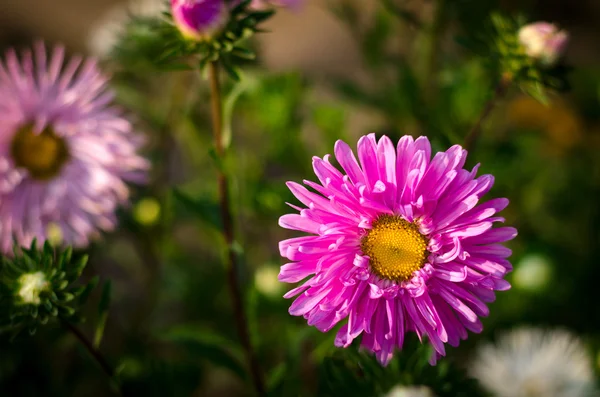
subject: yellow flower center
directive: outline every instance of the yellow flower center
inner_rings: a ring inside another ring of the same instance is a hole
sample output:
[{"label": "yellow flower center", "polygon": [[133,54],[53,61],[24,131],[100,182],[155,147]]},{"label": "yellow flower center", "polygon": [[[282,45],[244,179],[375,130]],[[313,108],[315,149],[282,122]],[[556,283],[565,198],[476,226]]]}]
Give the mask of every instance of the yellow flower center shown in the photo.
[{"label": "yellow flower center", "polygon": [[370,257],[370,266],[372,271],[381,278],[396,281],[404,281],[410,279],[415,271],[419,270],[426,263],[428,239],[419,232],[417,225],[409,222],[398,216],[382,215],[372,223],[372,229],[361,239],[361,247],[363,254]]},{"label": "yellow flower center", "polygon": [[47,180],[56,176],[69,158],[69,153],[66,143],[61,137],[57,136],[51,128],[47,127],[40,133],[34,132],[32,127],[29,125],[20,129],[15,135],[12,141],[11,150],[11,154],[16,166],[24,168],[28,170],[31,177],[38,180]]}]

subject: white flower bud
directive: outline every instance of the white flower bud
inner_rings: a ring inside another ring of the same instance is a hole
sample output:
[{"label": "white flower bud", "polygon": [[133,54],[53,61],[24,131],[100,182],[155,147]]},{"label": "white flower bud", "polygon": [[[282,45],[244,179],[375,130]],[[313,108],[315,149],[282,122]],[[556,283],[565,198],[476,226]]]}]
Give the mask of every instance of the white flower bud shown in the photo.
[{"label": "white flower bud", "polygon": [[23,304],[29,304],[38,305],[41,303],[40,294],[48,288],[49,284],[43,272],[39,271],[34,273],[28,273],[24,274],[18,279],[19,289],[17,294],[21,299]]},{"label": "white flower bud", "polygon": [[564,52],[568,41],[568,33],[563,30],[559,30],[556,25],[546,22],[537,22],[523,26],[518,33],[519,40],[525,49],[527,55],[539,61],[543,64],[549,66],[553,65]]}]

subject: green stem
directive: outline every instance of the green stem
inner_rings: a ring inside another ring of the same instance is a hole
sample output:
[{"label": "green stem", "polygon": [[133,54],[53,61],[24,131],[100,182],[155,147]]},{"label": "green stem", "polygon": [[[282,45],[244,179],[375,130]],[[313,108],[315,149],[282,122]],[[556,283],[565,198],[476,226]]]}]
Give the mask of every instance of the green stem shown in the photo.
[{"label": "green stem", "polygon": [[[80,343],[84,346],[90,355],[99,365],[109,378],[111,380],[116,382],[115,375],[115,371],[102,354],[99,350],[94,347],[90,340],[73,324],[66,320],[61,318],[61,322],[66,329],[78,339]],[[122,396],[123,394],[119,387],[117,390],[117,394]]]},{"label": "green stem", "polygon": [[492,96],[485,105],[477,121],[466,137],[463,145],[464,149],[471,153],[482,131],[482,124],[495,107],[497,103],[506,93],[512,81],[510,77],[507,74],[503,75],[495,89]]},{"label": "green stem", "polygon": [[234,225],[231,210],[228,174],[221,168],[225,155],[225,148],[223,140],[223,104],[220,83],[218,61],[209,63],[209,75],[211,94],[211,109],[213,128],[213,135],[216,155],[220,164],[217,168],[217,177],[220,209],[223,229],[223,235],[227,248],[227,255],[226,268],[230,293],[238,335],[246,354],[256,392],[261,396],[267,394],[262,374],[255,351],[252,346],[246,313],[240,284],[237,276],[240,268],[238,257],[234,249]]}]

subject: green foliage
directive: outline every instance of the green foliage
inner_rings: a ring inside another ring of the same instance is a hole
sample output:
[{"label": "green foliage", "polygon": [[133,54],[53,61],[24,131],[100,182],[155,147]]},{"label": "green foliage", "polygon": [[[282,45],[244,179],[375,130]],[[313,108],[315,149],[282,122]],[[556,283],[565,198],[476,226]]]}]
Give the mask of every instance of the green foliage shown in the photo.
[{"label": "green foliage", "polygon": [[242,380],[247,379],[247,371],[244,364],[244,353],[234,343],[211,331],[194,326],[184,325],[179,325],[161,334],[160,339],[174,344],[184,349],[189,359],[206,360],[214,365],[228,369]]},{"label": "green foliage", "polygon": [[492,13],[486,30],[478,36],[473,35],[468,39],[460,40],[464,45],[486,60],[489,69],[495,71],[497,80],[504,78],[516,84],[524,92],[543,103],[548,103],[547,89],[564,91],[569,88],[567,77],[568,68],[563,63],[549,68],[542,65],[534,59],[528,56],[518,38],[519,29],[526,24],[525,18],[521,16],[514,18],[508,17],[496,12]]},{"label": "green foliage", "polygon": [[87,285],[79,286],[74,285],[78,280],[87,263],[87,256],[84,255],[72,262],[72,251],[70,247],[59,253],[46,241],[40,250],[35,239],[29,248],[23,248],[15,247],[13,257],[3,257],[0,272],[0,331],[11,333],[14,337],[25,328],[30,334],[34,334],[40,325],[44,325],[52,318],[68,319],[72,321],[77,318],[77,308],[82,299],[86,297],[96,281],[95,279]]},{"label": "green foliage", "polygon": [[96,348],[99,348],[103,337],[106,324],[108,316],[111,298],[112,287],[112,283],[108,280],[103,287],[102,293],[100,301],[98,308],[98,319],[95,332],[94,339],[93,343]]},{"label": "green foliage", "polygon": [[145,18],[133,18],[127,26],[125,33],[113,52],[113,58],[119,64],[132,69],[139,67],[151,67],[166,71],[203,69],[209,62],[218,61],[235,81],[240,79],[238,67],[255,58],[254,52],[245,46],[245,42],[256,33],[260,31],[259,25],[272,16],[273,11],[254,11],[249,9],[250,0],[244,0],[230,11],[228,23],[216,36],[206,40],[196,41],[185,39],[173,23],[171,15],[166,11],[163,19]]},{"label": "green foliage", "polygon": [[432,348],[423,344],[414,337],[408,339],[402,352],[398,352],[387,367],[382,367],[377,361],[373,355],[359,351],[355,348],[338,349],[330,356],[325,358],[319,366],[319,378],[320,382],[318,396],[358,395],[381,396],[397,385],[410,386],[426,386],[432,390],[435,396],[442,397],[468,397],[487,396],[475,380],[469,377],[447,359],[442,360],[435,366],[429,365],[429,360],[433,352]]}]

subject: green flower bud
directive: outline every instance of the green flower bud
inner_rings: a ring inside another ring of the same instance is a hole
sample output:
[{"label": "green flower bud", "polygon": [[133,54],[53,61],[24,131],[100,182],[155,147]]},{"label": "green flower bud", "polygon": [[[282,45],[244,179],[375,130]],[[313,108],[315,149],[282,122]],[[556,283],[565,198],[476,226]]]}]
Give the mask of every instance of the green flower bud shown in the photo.
[{"label": "green flower bud", "polygon": [[65,319],[75,316],[77,306],[83,300],[75,298],[80,298],[88,293],[91,286],[74,286],[81,274],[87,262],[87,256],[83,256],[72,262],[72,253],[70,248],[58,253],[47,240],[42,249],[38,249],[34,240],[29,248],[15,248],[13,257],[3,257],[0,269],[0,332],[11,332],[15,337],[22,329],[28,329],[30,334],[35,333],[37,326],[46,324],[50,319],[57,317]]}]

